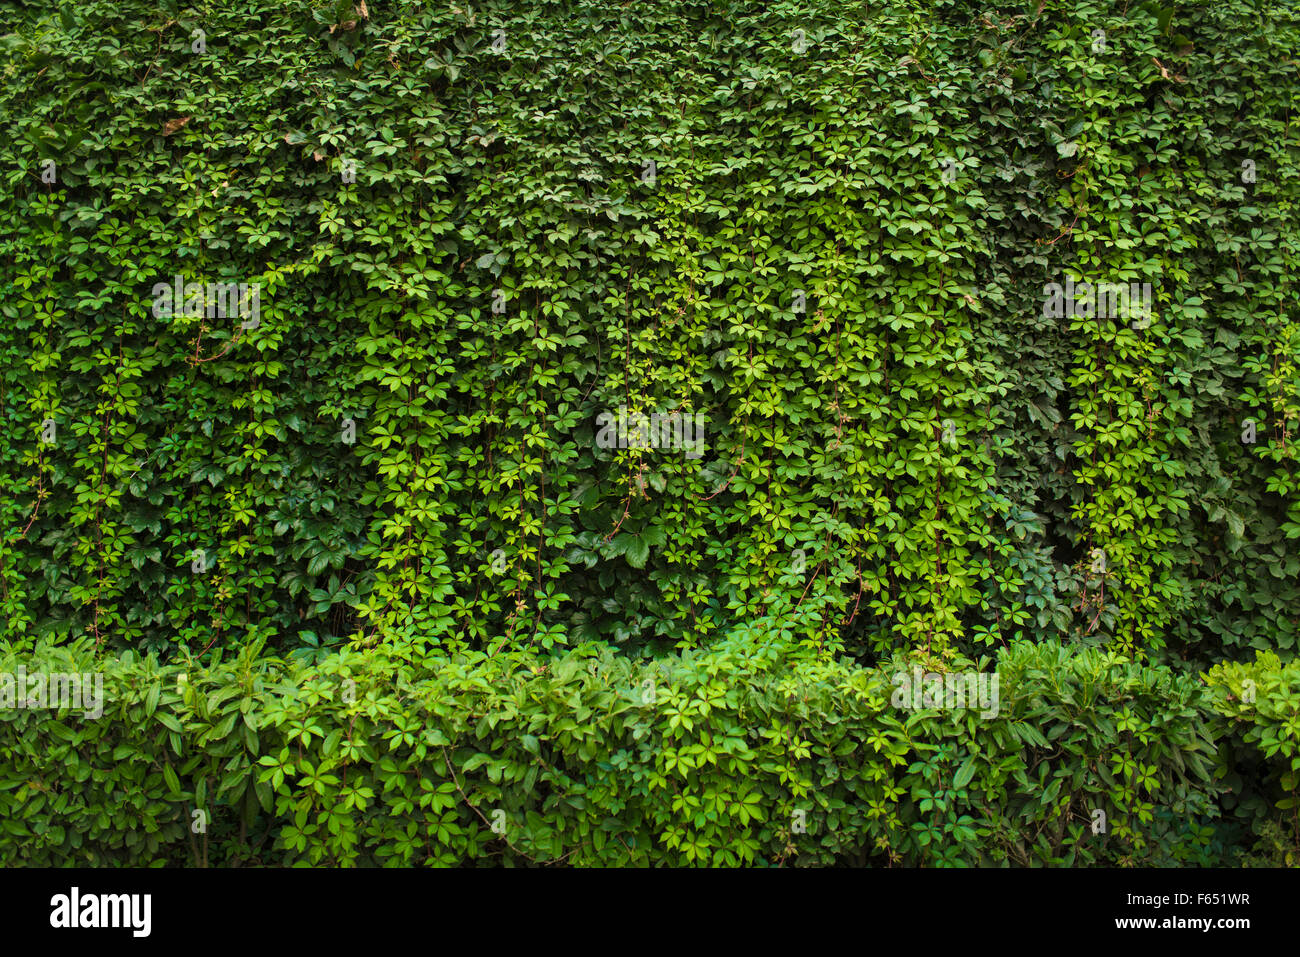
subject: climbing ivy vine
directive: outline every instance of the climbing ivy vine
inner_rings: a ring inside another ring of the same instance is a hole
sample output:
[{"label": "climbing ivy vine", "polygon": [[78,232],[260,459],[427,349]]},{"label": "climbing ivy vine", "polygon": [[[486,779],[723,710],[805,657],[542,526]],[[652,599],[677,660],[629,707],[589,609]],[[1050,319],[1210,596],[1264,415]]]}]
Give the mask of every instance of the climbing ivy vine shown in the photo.
[{"label": "climbing ivy vine", "polygon": [[[1017,639],[1083,641],[1138,655],[1203,662],[1294,649],[1300,612],[1299,331],[1292,279],[1300,255],[1297,13],[1291,4],[857,2],[665,3],[198,3],[87,0],[75,5],[18,4],[0,26],[0,407],[1,612],[6,635],[78,633],[110,648],[199,655],[257,640],[282,653],[405,642],[547,652],[594,639],[637,653],[701,646],[735,624],[769,618],[821,647],[871,660],[904,649],[974,656]],[[1064,283],[1150,286],[1149,315],[1052,313],[1047,287]],[[158,310],[156,285],[256,285],[257,315]],[[608,422],[633,422],[633,441],[603,441]],[[676,427],[637,442],[639,416]]]}]

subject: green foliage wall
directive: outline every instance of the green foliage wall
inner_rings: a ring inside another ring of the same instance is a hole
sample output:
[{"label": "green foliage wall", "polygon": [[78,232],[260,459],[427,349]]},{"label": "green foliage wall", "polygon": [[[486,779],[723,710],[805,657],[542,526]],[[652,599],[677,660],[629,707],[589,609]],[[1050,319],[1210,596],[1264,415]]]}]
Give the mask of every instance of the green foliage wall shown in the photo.
[{"label": "green foliage wall", "polygon": [[[6,635],[84,633],[108,648],[201,653],[257,641],[280,652],[411,639],[496,651],[606,642],[631,650],[698,646],[733,625],[772,615],[801,635],[870,659],[907,648],[973,656],[1016,640],[1075,640],[1203,664],[1264,648],[1294,654],[1298,603],[1297,355],[1298,20],[1294,3],[735,3],[285,3],[88,2],[14,7],[0,26],[0,365],[1,607]],[[619,408],[706,416],[704,456],[598,447],[597,416]],[[150,289],[175,277],[261,283],[260,324],[153,315]],[[1067,279],[1152,284],[1151,323],[1043,315],[1043,285]]]}]

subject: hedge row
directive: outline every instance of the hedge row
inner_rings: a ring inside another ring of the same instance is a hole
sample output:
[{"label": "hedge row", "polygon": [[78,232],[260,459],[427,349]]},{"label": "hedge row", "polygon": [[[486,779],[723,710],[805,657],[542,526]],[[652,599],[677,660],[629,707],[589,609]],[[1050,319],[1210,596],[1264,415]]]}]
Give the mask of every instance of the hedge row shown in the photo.
[{"label": "hedge row", "polygon": [[[1226,697],[1242,675],[1224,671],[1214,692],[1200,680],[1099,650],[1019,642],[997,657],[998,707],[971,710],[911,709],[894,676],[915,669],[992,672],[993,662],[893,660],[871,670],[834,660],[765,624],[737,629],[705,651],[640,665],[593,645],[545,662],[514,652],[449,656],[405,650],[346,651],[309,664],[260,656],[256,646],[210,665],[164,664],[128,652],[102,663],[104,710],[98,721],[73,712],[18,708],[0,710],[0,864],[339,864],[343,865],[594,864],[1148,865],[1225,863],[1253,828],[1286,843],[1286,818],[1258,800],[1278,778],[1276,738],[1285,737],[1285,784],[1294,794],[1295,708],[1271,710],[1281,669],[1257,670],[1260,708],[1252,710]],[[0,651],[1,671],[90,672],[98,665],[89,641]],[[1250,780],[1221,780],[1227,740],[1256,747],[1261,766]],[[1243,720],[1251,730],[1233,737],[1226,724]],[[1254,799],[1250,815],[1232,797]]]},{"label": "hedge row", "polygon": [[1218,777],[1227,785],[1222,804],[1238,821],[1246,822],[1259,839],[1260,860],[1300,867],[1300,661],[1283,662],[1273,653],[1263,652],[1252,663],[1222,663],[1208,673],[1208,682],[1215,691],[1215,708],[1226,722],[1217,724],[1214,733],[1220,741]]}]

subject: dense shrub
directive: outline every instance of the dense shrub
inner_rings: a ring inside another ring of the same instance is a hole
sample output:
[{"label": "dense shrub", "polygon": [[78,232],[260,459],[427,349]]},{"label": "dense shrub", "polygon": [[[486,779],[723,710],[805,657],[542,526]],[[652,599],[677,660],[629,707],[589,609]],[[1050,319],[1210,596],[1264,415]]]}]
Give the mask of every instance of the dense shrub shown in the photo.
[{"label": "dense shrub", "polygon": [[1264,854],[1262,863],[1300,867],[1300,661],[1283,665],[1275,654],[1264,652],[1252,663],[1222,663],[1207,675],[1210,686],[1222,692],[1216,696],[1216,709],[1230,720],[1228,728],[1215,730],[1221,742],[1218,776],[1230,786],[1222,803],[1257,834]]},{"label": "dense shrub", "polygon": [[[45,710],[0,711],[0,863],[248,863],[441,864],[476,862],[603,864],[757,863],[990,864],[1194,864],[1222,860],[1231,832],[1219,828],[1210,701],[1200,681],[1101,651],[1017,643],[998,657],[998,714],[894,707],[895,673],[941,665],[898,658],[876,670],[832,660],[761,624],[738,629],[706,651],[639,665],[600,646],[584,646],[544,663],[524,654],[344,652],[313,663],[287,664],[249,649],[210,666],[162,665],[127,652],[107,663],[102,719]],[[87,640],[3,653],[0,668],[76,672],[104,664]],[[195,810],[205,811],[206,833],[194,834]]]}]

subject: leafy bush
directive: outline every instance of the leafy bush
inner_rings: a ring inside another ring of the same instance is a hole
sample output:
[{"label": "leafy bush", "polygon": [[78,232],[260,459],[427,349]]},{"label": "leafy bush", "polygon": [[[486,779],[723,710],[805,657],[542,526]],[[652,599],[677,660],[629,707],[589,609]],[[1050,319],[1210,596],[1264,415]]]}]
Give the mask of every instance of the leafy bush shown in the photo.
[{"label": "leafy bush", "polygon": [[1229,720],[1226,732],[1218,732],[1224,740],[1218,773],[1230,787],[1223,804],[1249,823],[1260,840],[1264,864],[1300,866],[1300,660],[1283,665],[1276,654],[1263,651],[1251,663],[1222,663],[1208,673],[1208,684],[1216,691],[1215,709]]},{"label": "leafy bush", "polygon": [[1019,643],[1000,654],[998,714],[894,707],[895,673],[944,665],[899,657],[875,670],[829,659],[765,623],[738,629],[705,651],[638,665],[602,646],[583,646],[545,663],[522,653],[421,654],[408,649],[343,652],[316,663],[289,663],[248,650],[209,666],[160,664],[127,651],[104,664],[89,641],[3,652],[0,668],[76,672],[106,665],[103,719],[24,709],[6,711],[0,730],[0,861],[6,864],[456,864],[464,862],[603,864],[1204,864],[1222,852],[1204,688],[1197,681],[1101,651]]}]

